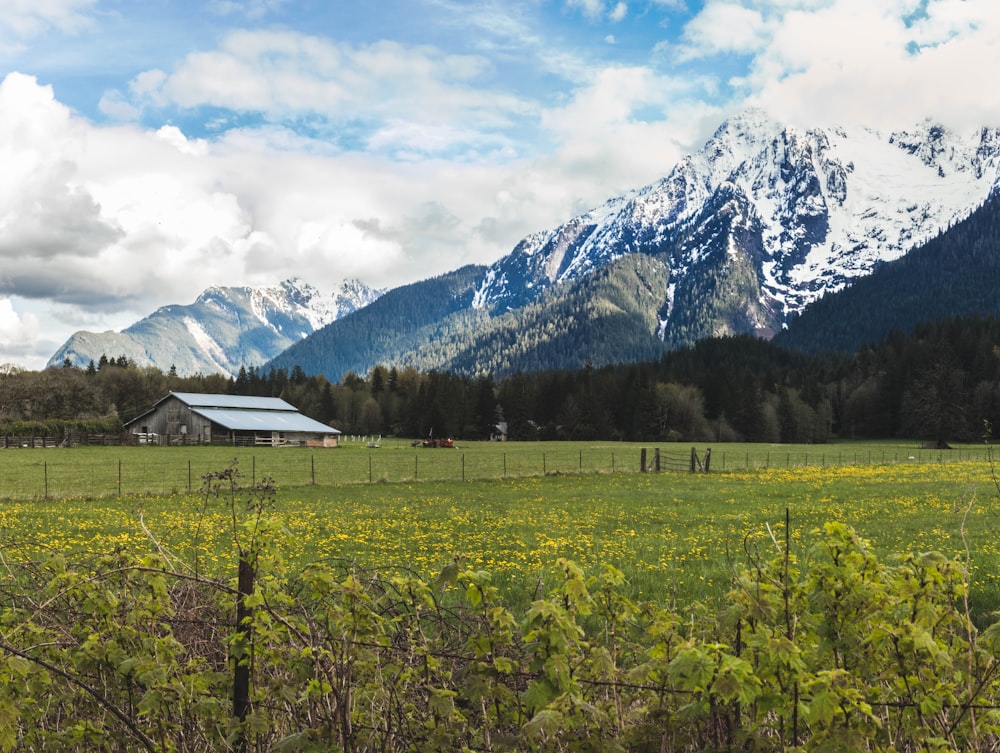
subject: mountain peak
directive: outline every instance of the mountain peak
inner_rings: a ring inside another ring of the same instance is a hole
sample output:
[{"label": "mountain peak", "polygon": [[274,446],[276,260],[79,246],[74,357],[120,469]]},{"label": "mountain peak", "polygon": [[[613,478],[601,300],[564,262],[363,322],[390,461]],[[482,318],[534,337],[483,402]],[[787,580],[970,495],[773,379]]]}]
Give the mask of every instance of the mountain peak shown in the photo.
[{"label": "mountain peak", "polygon": [[339,318],[365,306],[384,292],[372,289],[357,280],[343,281],[331,295],[322,295],[316,288],[296,276],[271,286],[253,287],[212,286],[201,292],[192,304],[165,306],[118,333],[76,332],[50,359],[48,365],[62,364],[67,359],[76,366],[85,366],[92,360],[97,362],[102,354],[113,358],[122,354],[140,366],[155,366],[165,371],[174,366],[180,374],[215,373],[236,374],[241,366],[260,365],[267,362],[289,346]]},{"label": "mountain peak", "polygon": [[[916,244],[933,237],[986,199],[997,187],[1000,150],[996,130],[983,129],[973,134],[958,134],[931,120],[887,137],[869,128],[799,128],[782,125],[760,109],[748,109],[726,120],[702,149],[681,161],[665,178],[543,233],[529,235],[509,254],[491,267],[475,298],[478,306],[497,311],[529,302],[551,285],[576,279],[624,254],[638,252],[666,257],[671,266],[671,290],[678,294],[701,273],[693,260],[712,258],[712,245],[733,246],[735,226],[712,238],[700,233],[706,205],[718,205],[718,196],[743,197],[759,225],[759,238],[749,243],[755,247],[757,296],[772,319],[765,324],[776,330],[810,302],[869,273],[882,262],[900,257]],[[695,234],[706,247],[692,248]]]}]

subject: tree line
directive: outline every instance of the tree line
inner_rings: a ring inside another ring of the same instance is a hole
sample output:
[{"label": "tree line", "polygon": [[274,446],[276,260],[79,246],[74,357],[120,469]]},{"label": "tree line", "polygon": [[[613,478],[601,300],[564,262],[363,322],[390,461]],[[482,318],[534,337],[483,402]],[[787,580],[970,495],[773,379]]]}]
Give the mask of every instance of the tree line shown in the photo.
[{"label": "tree line", "polygon": [[0,426],[7,432],[60,433],[67,428],[112,432],[145,411],[170,390],[281,397],[308,416],[348,433],[486,439],[503,425],[511,439],[730,441],[821,443],[836,438],[917,438],[939,446],[982,438],[984,425],[1000,422],[1000,321],[990,318],[958,317],[917,326],[910,334],[896,332],[851,354],[808,355],[747,335],[710,339],[670,352],[655,361],[568,370],[518,372],[496,380],[490,373],[472,377],[443,371],[377,366],[365,375],[348,373],[336,383],[301,369],[243,367],[235,378],[215,374],[180,377],[176,371],[137,366],[123,357],[105,358],[83,370],[65,365],[34,373],[9,366],[0,368]]}]

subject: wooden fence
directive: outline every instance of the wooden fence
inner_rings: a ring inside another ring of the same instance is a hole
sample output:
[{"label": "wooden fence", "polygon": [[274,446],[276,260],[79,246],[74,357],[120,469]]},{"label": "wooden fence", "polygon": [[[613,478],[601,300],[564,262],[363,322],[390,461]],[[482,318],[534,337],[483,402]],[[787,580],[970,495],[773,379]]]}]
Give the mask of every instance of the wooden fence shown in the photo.
[{"label": "wooden fence", "polygon": [[699,458],[696,448],[692,447],[689,455],[680,453],[662,453],[659,447],[654,449],[650,457],[645,447],[640,450],[640,471],[644,473],[665,471],[694,472],[708,473],[710,469],[711,453],[711,448],[706,449],[704,459]]}]

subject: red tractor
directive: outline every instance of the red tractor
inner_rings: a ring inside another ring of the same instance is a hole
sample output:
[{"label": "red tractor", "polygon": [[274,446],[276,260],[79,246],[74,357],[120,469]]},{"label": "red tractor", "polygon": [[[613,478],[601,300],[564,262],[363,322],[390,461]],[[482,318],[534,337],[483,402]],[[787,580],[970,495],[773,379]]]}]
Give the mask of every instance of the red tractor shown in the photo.
[{"label": "red tractor", "polygon": [[439,438],[429,437],[423,441],[422,446],[426,448],[431,447],[437,448],[439,447],[450,448],[454,447],[454,443],[452,439],[448,438]]}]

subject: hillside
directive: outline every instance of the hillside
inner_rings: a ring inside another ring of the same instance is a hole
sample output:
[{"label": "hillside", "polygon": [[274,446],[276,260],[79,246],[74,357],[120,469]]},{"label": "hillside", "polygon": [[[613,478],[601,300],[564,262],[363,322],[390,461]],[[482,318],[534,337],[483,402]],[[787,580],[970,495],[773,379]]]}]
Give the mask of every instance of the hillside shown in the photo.
[{"label": "hillside", "polygon": [[[769,337],[791,325],[803,332],[798,347],[847,347],[914,321],[911,310],[921,317],[995,313],[995,269],[988,257],[996,233],[985,219],[922,255],[907,280],[860,285],[873,272],[889,268],[981,207],[1000,187],[1000,130],[984,128],[958,132],[928,121],[892,134],[866,128],[797,128],[753,109],[725,121],[703,148],[679,161],[660,181],[626,193],[555,227],[529,234],[489,267],[471,266],[364,299],[355,296],[347,306],[315,304],[324,300],[302,284],[282,291],[213,288],[188,307],[168,306],[120,333],[80,333],[50,360],[82,365],[102,352],[166,370],[237,373],[241,366],[272,366],[340,379],[346,372],[365,373],[378,364],[478,374],[635,362],[708,338],[742,334]],[[823,311],[845,287],[855,291],[856,324],[849,313],[827,316],[803,311]],[[826,322],[810,331],[813,316]]]},{"label": "hillside", "polygon": [[[278,357],[272,364],[338,378],[348,370],[363,374],[378,364],[501,375],[518,371],[632,362],[713,337],[742,334],[770,337],[815,301],[852,285],[943,232],[978,207],[996,191],[1000,177],[1000,135],[990,128],[958,133],[927,121],[907,131],[883,133],[870,129],[798,129],[778,123],[759,111],[749,111],[724,122],[702,149],[682,160],[660,181],[616,198],[555,228],[530,234],[490,267],[465,278],[472,288],[441,306],[434,283],[416,283],[398,295],[419,299],[419,306],[394,315],[387,303],[379,301],[371,313],[332,325]],[[978,303],[966,294],[967,308],[940,309],[944,316],[968,311]],[[869,314],[869,325],[880,320],[877,313]]]},{"label": "hillside", "polygon": [[783,346],[813,353],[829,350],[854,352],[866,344],[882,341],[893,329],[908,334],[919,323],[946,319],[958,315],[978,315],[1000,317],[1000,195],[996,195],[980,208],[936,238],[898,260],[885,263],[869,276],[858,280],[844,290],[830,294],[812,304],[790,322],[788,329],[775,336],[775,342]]},{"label": "hillside", "polygon": [[[482,315],[470,306],[475,287],[482,278],[485,268],[471,265],[447,274],[391,290],[369,305],[324,327],[276,356],[267,366],[290,371],[297,365],[307,374],[324,374],[332,381],[336,381],[349,371],[365,373],[375,364],[403,362],[407,355],[423,351],[431,344],[446,340],[459,332],[471,331]],[[425,360],[436,360],[427,355]]]}]

